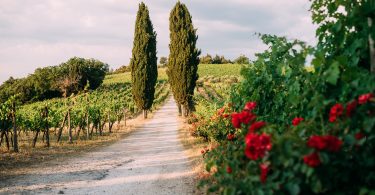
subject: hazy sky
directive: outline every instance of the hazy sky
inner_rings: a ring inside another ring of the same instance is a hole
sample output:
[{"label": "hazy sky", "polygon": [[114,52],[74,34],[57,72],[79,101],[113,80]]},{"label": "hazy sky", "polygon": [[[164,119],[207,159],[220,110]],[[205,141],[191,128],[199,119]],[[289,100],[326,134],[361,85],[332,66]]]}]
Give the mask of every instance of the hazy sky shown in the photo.
[{"label": "hazy sky", "polygon": [[[112,69],[129,63],[133,40],[135,18],[139,1],[129,0],[0,0],[0,84],[11,76],[18,77],[25,76],[33,72],[35,68],[59,64],[74,56],[97,59],[108,63]],[[251,59],[255,52],[260,52],[265,48],[256,36],[252,36],[256,32],[274,34],[302,40],[311,44],[315,43],[314,28],[308,10],[311,3],[307,0],[186,0],[181,2],[186,4],[193,18],[193,22],[199,37],[197,45],[202,51],[203,56],[207,53],[224,55],[231,60],[243,53]],[[157,33],[157,42],[158,57],[168,56],[169,30],[169,12],[177,1],[169,0],[150,0],[145,2],[149,9],[152,22]]]}]

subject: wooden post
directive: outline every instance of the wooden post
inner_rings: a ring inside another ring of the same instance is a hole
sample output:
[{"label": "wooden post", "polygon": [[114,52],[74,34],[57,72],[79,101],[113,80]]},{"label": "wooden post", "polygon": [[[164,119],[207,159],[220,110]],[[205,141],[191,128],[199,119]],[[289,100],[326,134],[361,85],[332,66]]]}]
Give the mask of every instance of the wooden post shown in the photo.
[{"label": "wooden post", "polygon": [[143,115],[144,119],[147,119],[147,110],[144,109],[143,111]]},{"label": "wooden post", "polygon": [[68,112],[67,112],[64,117],[63,121],[59,130],[58,135],[57,141],[58,143],[61,139],[62,132],[68,115]]},{"label": "wooden post", "polygon": [[72,139],[72,135],[71,122],[71,118],[70,109],[69,107],[68,114],[68,128],[69,138],[68,143],[73,143]]},{"label": "wooden post", "polygon": [[90,138],[89,127],[90,127],[89,120],[89,112],[87,111],[86,117],[86,121],[87,125],[86,123],[87,127],[87,129],[86,136],[88,140]]},{"label": "wooden post", "polygon": [[182,108],[181,104],[179,104],[177,103],[178,110],[179,114],[179,116],[182,116]]},{"label": "wooden post", "polygon": [[36,133],[33,140],[32,147],[35,148],[39,133],[40,130],[38,129],[36,132]]},{"label": "wooden post", "polygon": [[16,126],[16,106],[15,102],[13,102],[12,111],[13,128],[13,151],[15,152],[19,152],[18,145],[17,127]]},{"label": "wooden post", "polygon": [[46,145],[44,146],[49,147],[50,147],[50,141],[49,132],[48,117],[48,108],[47,105],[44,109],[45,125],[45,129],[46,141]]}]

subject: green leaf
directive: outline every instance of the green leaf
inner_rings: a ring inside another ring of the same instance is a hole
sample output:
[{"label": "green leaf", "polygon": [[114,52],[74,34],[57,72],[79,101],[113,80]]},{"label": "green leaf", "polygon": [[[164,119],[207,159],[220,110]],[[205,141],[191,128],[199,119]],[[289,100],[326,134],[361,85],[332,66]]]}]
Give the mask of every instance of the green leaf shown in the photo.
[{"label": "green leaf", "polygon": [[286,188],[289,192],[291,195],[296,195],[300,193],[300,188],[297,184],[293,183],[288,183],[286,186]]},{"label": "green leaf", "polygon": [[325,72],[324,74],[325,76],[326,82],[327,82],[333,85],[336,85],[338,79],[340,74],[339,64],[338,62],[334,62],[334,64],[333,62]]}]

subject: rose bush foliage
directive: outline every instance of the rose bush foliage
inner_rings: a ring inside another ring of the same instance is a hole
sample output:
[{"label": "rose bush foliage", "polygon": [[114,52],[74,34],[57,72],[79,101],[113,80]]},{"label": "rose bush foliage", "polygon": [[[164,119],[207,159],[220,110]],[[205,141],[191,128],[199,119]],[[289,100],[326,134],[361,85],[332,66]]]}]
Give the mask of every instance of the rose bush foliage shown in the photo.
[{"label": "rose bush foliage", "polygon": [[[212,175],[200,183],[208,188],[209,192],[216,191],[226,194],[375,194],[375,147],[375,74],[371,72],[370,55],[370,38],[375,39],[375,25],[368,25],[375,22],[375,3],[367,0],[354,1],[344,0],[313,0],[311,9],[313,20],[318,26],[316,33],[319,40],[317,47],[311,47],[300,41],[268,35],[259,35],[264,43],[270,47],[262,53],[256,54],[256,60],[242,70],[243,81],[238,85],[233,87],[231,94],[231,105],[207,117],[201,116],[204,120],[198,119],[194,131],[199,135],[205,135],[207,140],[217,143],[217,147],[203,153],[207,170]],[[305,65],[312,65],[308,69]]]}]

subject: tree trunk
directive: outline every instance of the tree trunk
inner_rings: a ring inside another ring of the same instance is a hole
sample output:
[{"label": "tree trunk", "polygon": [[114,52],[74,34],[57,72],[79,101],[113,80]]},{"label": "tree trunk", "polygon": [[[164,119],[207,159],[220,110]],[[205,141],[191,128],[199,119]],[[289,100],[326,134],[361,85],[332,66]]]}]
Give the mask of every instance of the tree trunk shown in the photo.
[{"label": "tree trunk", "polygon": [[104,117],[104,121],[100,123],[99,129],[99,133],[101,137],[103,134],[104,128],[106,123],[106,119]]},{"label": "tree trunk", "polygon": [[[370,64],[371,73],[374,74],[375,74],[375,56],[374,41],[372,37],[371,38],[371,34],[369,34],[369,44],[370,58],[370,62],[371,66]],[[370,18],[368,18],[368,24],[371,29],[372,26],[372,19]]]},{"label": "tree trunk", "polygon": [[45,141],[45,131],[43,131],[42,140],[43,144]]},{"label": "tree trunk", "polygon": [[[79,139],[79,136],[82,129],[84,125],[84,123],[82,120],[79,125],[79,127],[77,133],[77,139]],[[86,116],[86,112],[84,118],[83,120],[85,120]]]},{"label": "tree trunk", "polygon": [[12,121],[13,119],[13,151],[15,152],[19,152],[18,145],[17,129],[16,124],[16,109],[15,102],[13,102]]},{"label": "tree trunk", "polygon": [[144,119],[147,119],[147,110],[144,109],[143,111],[143,115]]},{"label": "tree trunk", "polygon": [[5,137],[6,144],[8,151],[10,150],[10,146],[9,141],[8,132],[5,132],[5,135],[4,133]]},{"label": "tree trunk", "polygon": [[1,131],[0,140],[0,147],[2,143],[3,142],[4,132],[5,131]]},{"label": "tree trunk", "polygon": [[184,105],[183,108],[183,113],[182,113],[184,117],[187,117],[189,114],[189,109],[187,105]]},{"label": "tree trunk", "polygon": [[33,140],[32,147],[35,148],[37,140],[39,134],[39,130],[37,130]]},{"label": "tree trunk", "polygon": [[181,104],[177,104],[179,115],[180,116],[182,116],[182,108]]},{"label": "tree trunk", "polygon": [[68,111],[68,128],[69,138],[68,143],[73,143],[72,138],[72,132],[71,123],[71,119],[70,108]]},{"label": "tree trunk", "polygon": [[61,139],[62,132],[64,127],[64,125],[67,119],[68,113],[69,112],[67,112],[64,117],[63,121],[58,133],[57,141],[58,143]]},{"label": "tree trunk", "polygon": [[95,125],[94,123],[91,128],[90,135],[91,137],[93,134],[93,132]]}]

